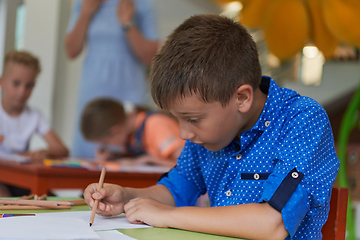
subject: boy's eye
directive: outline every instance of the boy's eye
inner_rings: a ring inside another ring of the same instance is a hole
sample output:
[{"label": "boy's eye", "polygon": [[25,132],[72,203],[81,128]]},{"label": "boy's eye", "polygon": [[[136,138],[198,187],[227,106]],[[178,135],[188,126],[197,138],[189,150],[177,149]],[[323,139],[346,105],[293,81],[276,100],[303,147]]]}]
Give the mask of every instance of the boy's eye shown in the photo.
[{"label": "boy's eye", "polygon": [[191,123],[198,123],[199,121],[199,119],[188,119],[187,121]]},{"label": "boy's eye", "polygon": [[35,84],[31,83],[26,85],[26,89],[30,89],[34,87],[34,85]]},{"label": "boy's eye", "polygon": [[20,85],[20,81],[15,81],[17,80],[13,81],[13,86],[15,86],[16,87]]}]

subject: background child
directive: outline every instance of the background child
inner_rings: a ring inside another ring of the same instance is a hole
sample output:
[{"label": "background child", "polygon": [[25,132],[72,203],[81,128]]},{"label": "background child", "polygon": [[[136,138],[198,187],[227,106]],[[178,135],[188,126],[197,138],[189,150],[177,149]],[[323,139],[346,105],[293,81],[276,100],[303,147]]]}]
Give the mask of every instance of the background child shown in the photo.
[{"label": "background child", "polygon": [[126,114],[123,107],[117,100],[105,98],[100,98],[92,101],[86,106],[82,114],[81,123],[81,129],[84,136],[87,140],[100,143],[104,146],[96,151],[96,160],[99,161],[113,160],[120,157],[115,155],[112,149],[117,148],[119,152],[128,157],[122,157],[118,162],[124,165],[153,164],[172,167],[176,165],[176,159],[180,154],[185,142],[178,137],[179,127],[175,119],[162,113],[149,111],[138,108]]},{"label": "background child", "polygon": [[[274,80],[267,76],[262,77],[256,45],[249,33],[239,23],[225,17],[214,15],[198,15],[190,18],[174,30],[154,60],[150,76],[153,99],[158,106],[169,111],[178,119],[180,128],[180,137],[187,140],[175,167],[154,186],[142,189],[126,188],[112,184],[106,184],[98,190],[98,184],[89,185],[84,194],[87,202],[91,207],[95,199],[104,199],[98,206],[97,213],[101,215],[115,215],[125,211],[128,221],[134,223],[145,223],[158,227],[168,227],[248,239],[322,239],[321,229],[327,218],[332,185],[338,171],[339,161],[335,152],[332,131],[326,112],[319,104],[310,98],[301,96],[292,90],[279,87]],[[192,207],[198,196],[208,192],[211,208]]]},{"label": "background child", "polygon": [[[0,153],[7,154],[19,154],[27,157],[34,162],[41,162],[45,157],[58,158],[68,157],[68,150],[56,134],[51,128],[49,124],[37,110],[31,108],[26,105],[27,101],[31,94],[36,82],[36,78],[40,72],[41,68],[38,58],[34,56],[30,53],[25,51],[10,51],[5,55],[2,75],[0,78],[0,84],[2,92],[1,96],[0,115]],[[29,151],[29,142],[34,133],[40,134],[47,143],[48,148],[34,151]]]}]

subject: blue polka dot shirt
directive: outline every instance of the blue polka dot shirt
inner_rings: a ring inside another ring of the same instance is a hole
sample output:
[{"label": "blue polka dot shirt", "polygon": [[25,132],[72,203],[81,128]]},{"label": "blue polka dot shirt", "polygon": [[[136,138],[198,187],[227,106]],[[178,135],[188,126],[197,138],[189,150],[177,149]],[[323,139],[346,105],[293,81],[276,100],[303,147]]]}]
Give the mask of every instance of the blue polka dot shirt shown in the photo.
[{"label": "blue polka dot shirt", "polygon": [[199,195],[208,193],[211,207],[267,202],[282,214],[285,227],[290,235],[287,239],[322,239],[321,229],[327,219],[332,186],[337,174],[340,163],[335,152],[332,131],[327,114],[320,104],[312,99],[300,95],[292,90],[280,87],[269,77],[264,76],[260,88],[268,97],[260,117],[254,126],[241,134],[240,141],[234,139],[228,146],[216,152],[212,152],[201,146],[187,141],[176,166],[157,183],[163,184],[171,191],[177,206],[190,206],[194,204]]}]

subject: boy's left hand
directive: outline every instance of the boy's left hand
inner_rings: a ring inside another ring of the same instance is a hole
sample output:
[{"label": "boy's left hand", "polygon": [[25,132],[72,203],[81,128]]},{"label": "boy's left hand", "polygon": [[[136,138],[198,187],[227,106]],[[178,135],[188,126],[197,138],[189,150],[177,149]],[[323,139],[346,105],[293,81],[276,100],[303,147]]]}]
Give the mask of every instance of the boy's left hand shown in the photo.
[{"label": "boy's left hand", "polygon": [[35,151],[31,151],[20,154],[21,155],[30,158],[31,162],[36,163],[42,163],[45,158],[47,158],[47,155],[48,151],[46,150],[37,150]]},{"label": "boy's left hand", "polygon": [[129,201],[124,207],[125,213],[127,220],[131,223],[137,224],[144,223],[156,227],[160,227],[165,228],[169,227],[167,224],[168,221],[165,219],[170,215],[168,214],[176,208],[171,206],[170,206],[155,200],[151,198],[136,198]]}]

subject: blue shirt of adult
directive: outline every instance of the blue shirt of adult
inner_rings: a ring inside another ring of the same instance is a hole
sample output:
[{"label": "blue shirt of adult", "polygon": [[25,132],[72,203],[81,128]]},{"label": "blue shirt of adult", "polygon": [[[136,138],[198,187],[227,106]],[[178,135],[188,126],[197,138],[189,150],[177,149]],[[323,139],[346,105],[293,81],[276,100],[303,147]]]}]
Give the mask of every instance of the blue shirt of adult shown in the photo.
[{"label": "blue shirt of adult", "polygon": [[322,239],[321,228],[327,219],[332,186],[337,174],[340,163],[335,153],[333,136],[328,117],[324,109],[315,100],[300,95],[293,90],[279,87],[271,78],[263,76],[260,88],[268,97],[260,117],[254,126],[240,135],[240,141],[234,140],[226,147],[216,152],[212,152],[201,146],[187,141],[176,166],[164,177],[157,183],[165,185],[171,192],[178,207],[193,205],[200,194],[208,193],[211,207],[267,202],[277,210],[281,212],[285,227],[290,235],[287,239]]}]

